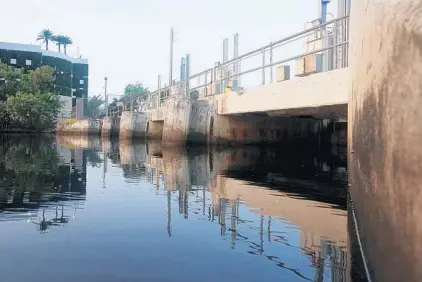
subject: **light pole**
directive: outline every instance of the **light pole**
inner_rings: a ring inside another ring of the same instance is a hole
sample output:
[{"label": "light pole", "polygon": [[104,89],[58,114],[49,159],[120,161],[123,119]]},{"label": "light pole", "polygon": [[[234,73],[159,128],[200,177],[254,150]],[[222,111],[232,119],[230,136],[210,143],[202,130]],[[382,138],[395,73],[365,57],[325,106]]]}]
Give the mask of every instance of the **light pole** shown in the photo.
[{"label": "light pole", "polygon": [[108,102],[107,87],[107,80],[108,80],[106,76],[104,79],[104,88],[105,104],[105,108],[106,116],[110,115],[109,114],[108,109]]}]

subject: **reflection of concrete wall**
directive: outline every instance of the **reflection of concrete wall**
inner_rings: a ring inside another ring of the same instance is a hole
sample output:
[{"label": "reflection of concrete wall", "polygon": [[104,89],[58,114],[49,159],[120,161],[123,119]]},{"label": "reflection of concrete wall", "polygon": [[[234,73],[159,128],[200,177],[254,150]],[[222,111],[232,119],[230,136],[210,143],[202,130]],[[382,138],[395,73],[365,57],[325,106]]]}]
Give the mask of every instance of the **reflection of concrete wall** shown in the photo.
[{"label": "reflection of concrete wall", "polygon": [[422,276],[422,195],[421,191],[422,175],[422,109],[422,16],[421,1],[409,0],[394,1],[354,0],[351,9],[351,37],[350,64],[351,78],[349,100],[349,178],[352,185],[351,192],[355,207],[359,230],[363,241],[365,252],[371,264],[375,281],[420,281]]},{"label": "reflection of concrete wall", "polygon": [[191,184],[190,179],[188,163],[188,159],[185,147],[173,147],[169,148],[163,148],[163,160],[165,180],[165,190],[172,190],[183,189],[181,190],[189,189]]},{"label": "reflection of concrete wall", "polygon": [[347,240],[347,212],[342,210],[332,208],[330,205],[310,200],[293,198],[286,194],[275,190],[267,189],[254,185],[242,180],[228,178],[218,175],[214,193],[220,198],[232,200],[240,199],[250,208],[256,213],[284,218],[291,223],[299,226],[302,232],[306,234],[312,234],[314,242],[319,242],[325,238],[339,245],[346,246]]},{"label": "reflection of concrete wall", "polygon": [[196,185],[205,186],[209,184],[210,180],[210,173],[211,171],[209,166],[210,164],[210,159],[209,161],[210,156],[207,154],[198,154],[200,155],[190,156],[189,159],[188,164],[190,177],[191,179],[191,183],[192,185]]},{"label": "reflection of concrete wall", "polygon": [[129,164],[145,164],[147,160],[146,148],[146,144],[144,143],[140,143],[134,142],[131,140],[120,140],[119,144],[120,158],[120,162],[122,165]]},{"label": "reflection of concrete wall", "polygon": [[84,135],[75,136],[71,135],[56,135],[56,141],[60,146],[73,149],[74,148],[80,148],[82,149],[87,148],[97,150],[101,150],[102,148],[101,140],[98,136]]}]

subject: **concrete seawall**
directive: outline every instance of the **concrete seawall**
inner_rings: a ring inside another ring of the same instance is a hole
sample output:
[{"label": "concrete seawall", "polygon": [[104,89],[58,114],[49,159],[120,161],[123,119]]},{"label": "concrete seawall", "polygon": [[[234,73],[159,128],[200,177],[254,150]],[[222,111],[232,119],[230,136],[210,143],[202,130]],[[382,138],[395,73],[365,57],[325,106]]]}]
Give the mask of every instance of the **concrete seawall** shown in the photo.
[{"label": "concrete seawall", "polygon": [[147,127],[148,117],[147,113],[129,112],[123,112],[120,121],[119,135],[120,139],[143,138],[147,137]]},{"label": "concrete seawall", "polygon": [[348,151],[350,191],[354,205],[354,210],[365,257],[374,281],[421,281],[422,273],[422,173],[422,122],[422,5],[420,0],[383,1],[369,0],[357,0],[352,3],[351,20],[351,36],[350,65],[351,79],[349,96]]},{"label": "concrete seawall", "polygon": [[75,135],[100,135],[102,130],[102,121],[100,120],[85,119],[83,120],[64,120],[58,123],[56,129],[56,133],[66,135],[64,134]]}]

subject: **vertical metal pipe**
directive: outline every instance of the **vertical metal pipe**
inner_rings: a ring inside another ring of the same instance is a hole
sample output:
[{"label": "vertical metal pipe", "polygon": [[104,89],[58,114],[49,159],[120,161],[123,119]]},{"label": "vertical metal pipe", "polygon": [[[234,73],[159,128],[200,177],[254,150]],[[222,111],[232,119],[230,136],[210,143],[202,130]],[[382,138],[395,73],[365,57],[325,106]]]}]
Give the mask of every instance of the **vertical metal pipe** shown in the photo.
[{"label": "vertical metal pipe", "polygon": [[107,83],[108,79],[106,76],[104,79],[104,88],[105,104],[105,108],[106,116],[108,116],[109,115],[108,110],[108,100],[107,87]]},{"label": "vertical metal pipe", "polygon": [[[224,89],[226,88],[227,84],[226,78],[227,76],[227,66],[222,66],[221,70],[222,76],[222,93],[224,93]],[[228,60],[228,40],[227,38],[223,40],[223,64],[227,62]]]},{"label": "vertical metal pipe", "polygon": [[170,33],[170,58],[169,75],[169,84],[171,87],[173,80],[173,51],[174,39],[174,35],[173,28],[171,28]]},{"label": "vertical metal pipe", "polygon": [[266,71],[265,66],[266,62],[265,55],[266,51],[267,50],[263,49],[262,54],[262,85],[265,85],[265,69]]},{"label": "vertical metal pipe", "polygon": [[186,97],[189,97],[190,83],[190,79],[189,81],[190,75],[190,55],[188,54],[186,54],[185,67],[185,77],[186,81],[185,85],[186,91]]},{"label": "vertical metal pipe", "polygon": [[[270,62],[270,83],[274,82],[273,81],[273,65],[272,67],[273,59],[273,47],[271,44],[270,51],[270,55],[269,53],[270,59],[269,58]],[[272,45],[272,42],[271,43]]]},{"label": "vertical metal pipe", "polygon": [[[238,75],[239,71],[239,62],[237,61],[233,63],[233,67],[234,75],[235,75],[233,79],[233,86],[236,88],[240,87],[239,79]],[[239,53],[239,34],[235,33],[237,34],[234,34],[234,40],[233,44],[234,46],[233,55],[233,59],[235,59],[238,57]]]}]

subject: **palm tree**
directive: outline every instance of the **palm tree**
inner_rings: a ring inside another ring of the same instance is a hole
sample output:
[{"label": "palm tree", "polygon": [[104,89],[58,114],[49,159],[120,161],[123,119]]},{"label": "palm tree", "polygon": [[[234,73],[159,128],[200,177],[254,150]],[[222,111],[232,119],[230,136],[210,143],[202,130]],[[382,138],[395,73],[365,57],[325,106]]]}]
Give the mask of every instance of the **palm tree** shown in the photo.
[{"label": "palm tree", "polygon": [[38,40],[42,40],[46,45],[46,50],[48,50],[48,45],[49,41],[53,41],[54,40],[54,36],[52,31],[48,29],[44,29],[38,34],[37,38],[37,42]]},{"label": "palm tree", "polygon": [[61,47],[62,43],[64,45],[65,40],[65,36],[61,35],[55,35],[57,36],[53,36],[53,41],[55,41],[57,46],[58,46],[58,50],[60,54],[61,51]]},{"label": "palm tree", "polygon": [[63,39],[62,43],[64,47],[64,53],[67,54],[67,50],[66,49],[67,45],[69,45],[73,44],[73,43],[72,39],[68,36],[64,36]]}]

